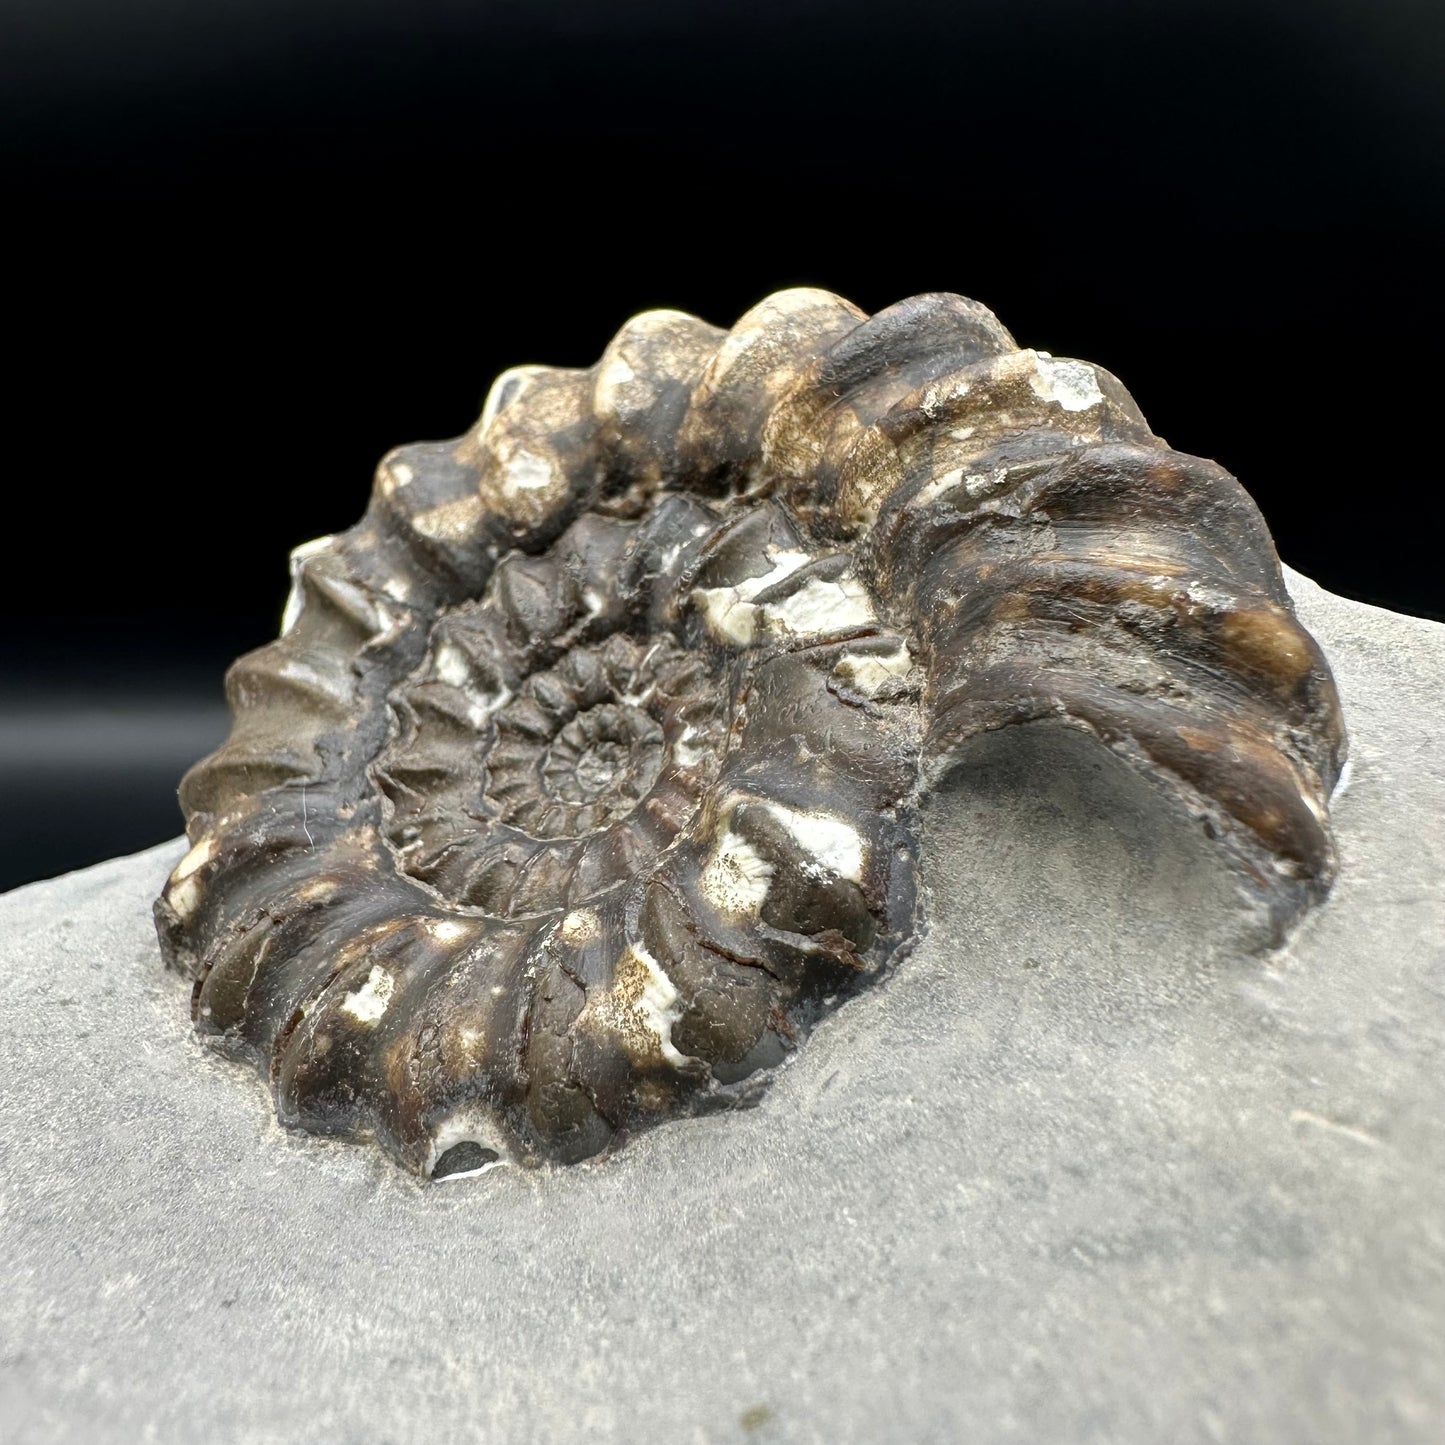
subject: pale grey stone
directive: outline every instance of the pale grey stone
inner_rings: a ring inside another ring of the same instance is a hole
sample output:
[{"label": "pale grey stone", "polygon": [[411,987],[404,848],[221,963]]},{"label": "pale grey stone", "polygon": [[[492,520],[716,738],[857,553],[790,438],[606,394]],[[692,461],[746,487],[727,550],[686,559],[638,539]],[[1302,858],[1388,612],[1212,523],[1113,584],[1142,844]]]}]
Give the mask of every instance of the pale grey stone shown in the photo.
[{"label": "pale grey stone", "polygon": [[1045,729],[978,745],[930,821],[933,932],[887,983],[830,1016],[753,1111],[667,1124],[603,1163],[419,1185],[371,1151],[283,1135],[254,1076],[203,1051],[189,1033],[186,983],[161,971],[148,910],[180,843],[8,895],[0,904],[0,1431],[4,1441],[849,1441],[1428,1442],[1445,1430],[1445,627],[1343,601],[1291,577],[1301,613],[1335,665],[1354,747],[1351,780],[1335,805],[1342,871],[1334,893],[1279,952],[1261,957],[1207,845],[1112,761]]}]

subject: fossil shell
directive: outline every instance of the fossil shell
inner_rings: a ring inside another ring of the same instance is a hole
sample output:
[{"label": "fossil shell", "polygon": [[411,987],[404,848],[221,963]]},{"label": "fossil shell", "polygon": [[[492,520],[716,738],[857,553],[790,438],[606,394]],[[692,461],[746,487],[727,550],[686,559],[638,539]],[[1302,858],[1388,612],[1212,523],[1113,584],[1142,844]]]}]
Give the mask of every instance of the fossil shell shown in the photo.
[{"label": "fossil shell", "polygon": [[460,440],[401,448],[382,460],[366,517],[350,531],[298,548],[282,637],[230,669],[231,738],[181,784],[192,843],[156,907],[166,959],[193,977],[197,1029],[268,1075],[282,1123],[325,1134],[373,1138],[410,1170],[440,1176],[513,1162],[577,1161],[650,1120],[748,1097],[827,1006],[882,971],[916,933],[917,809],[968,741],[985,731],[1046,717],[1084,728],[1192,810],[1281,928],[1328,887],[1333,865],[1326,807],[1345,749],[1336,691],[1321,652],[1294,618],[1262,517],[1218,465],[1172,451],[1150,431],[1122,385],[1096,366],[1019,348],[989,311],[952,294],[916,296],[870,318],[830,293],[794,289],[768,298],[725,333],[681,312],[653,311],[630,320],[590,371],[521,367],[498,378],[477,425]]}]

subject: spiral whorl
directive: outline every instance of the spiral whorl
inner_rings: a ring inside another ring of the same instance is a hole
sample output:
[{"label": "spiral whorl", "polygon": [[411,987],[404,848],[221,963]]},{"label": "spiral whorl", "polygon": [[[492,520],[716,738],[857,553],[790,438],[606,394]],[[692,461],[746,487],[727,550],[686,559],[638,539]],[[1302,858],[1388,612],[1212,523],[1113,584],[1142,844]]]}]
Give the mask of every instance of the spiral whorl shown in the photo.
[{"label": "spiral whorl", "polygon": [[916,933],[919,804],[980,733],[1048,717],[1096,737],[1197,818],[1279,930],[1329,887],[1333,862],[1326,807],[1346,746],[1330,669],[1293,614],[1263,519],[1236,481],[1216,465],[1169,450],[1113,377],[1092,365],[1019,348],[987,309],[956,295],[920,295],[869,318],[826,292],[796,289],[767,298],[726,334],[678,311],[633,318],[589,371],[518,367],[497,379],[477,425],[458,441],[403,447],[382,460],[368,513],[353,529],[297,549],[283,636],[231,668],[232,736],[182,782],[192,844],[156,907],[165,958],[194,977],[197,1028],[268,1074],[284,1124],[377,1141],[409,1169],[437,1175],[510,1162],[573,1161],[668,1113],[741,1099],[799,1040],[820,1009],[877,975]]}]

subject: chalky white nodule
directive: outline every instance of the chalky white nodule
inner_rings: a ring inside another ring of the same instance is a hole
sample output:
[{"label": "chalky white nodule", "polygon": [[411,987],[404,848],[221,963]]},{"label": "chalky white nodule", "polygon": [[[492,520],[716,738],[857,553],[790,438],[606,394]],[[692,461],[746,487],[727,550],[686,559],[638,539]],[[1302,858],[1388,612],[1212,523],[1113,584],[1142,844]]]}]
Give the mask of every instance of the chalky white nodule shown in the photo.
[{"label": "chalky white nodule", "polygon": [[921,295],[869,318],[835,295],[798,289],[769,297],[726,333],[676,311],[634,317],[590,371],[520,367],[497,380],[477,426],[459,440],[398,449],[380,464],[369,512],[354,529],[298,549],[283,636],[231,669],[232,736],[181,785],[193,846],[156,906],[166,960],[194,977],[197,1028],[268,1075],[285,1125],[377,1141],[408,1169],[437,1176],[595,1155],[629,1127],[748,1097],[827,1006],[881,972],[917,931],[918,805],[974,736],[1047,717],[1092,733],[1197,816],[1279,929],[1328,887],[1333,864],[1325,809],[1345,751],[1337,697],[1321,653],[1294,618],[1262,518],[1229,474],[1156,439],[1117,380],[1091,365],[1018,348],[986,308],[955,295]]}]

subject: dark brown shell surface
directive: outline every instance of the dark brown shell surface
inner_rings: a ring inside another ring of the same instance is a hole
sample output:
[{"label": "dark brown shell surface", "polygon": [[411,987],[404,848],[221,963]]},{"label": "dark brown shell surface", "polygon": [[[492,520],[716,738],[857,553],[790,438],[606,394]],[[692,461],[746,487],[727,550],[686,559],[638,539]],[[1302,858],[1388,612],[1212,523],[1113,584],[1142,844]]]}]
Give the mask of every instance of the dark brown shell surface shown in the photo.
[{"label": "dark brown shell surface", "polygon": [[576,1162],[651,1121],[749,1098],[827,1008],[885,970],[918,932],[919,806],[974,737],[1039,718],[1092,734],[1191,812],[1280,931],[1328,888],[1334,864],[1326,809],[1346,748],[1337,697],[1322,653],[1294,617],[1266,526],[1240,485],[1216,464],[1173,451],[1152,433],[1120,382],[1093,365],[1020,348],[986,308],[953,294],[920,295],[869,318],[838,297],[805,288],[770,296],[726,333],[680,312],[650,311],[628,322],[589,371],[520,367],[497,379],[477,425],[459,440],[400,448],[381,462],[366,517],[349,531],[297,548],[283,635],[230,670],[231,738],[181,784],[191,843],[156,906],[164,957],[193,978],[196,1028],[268,1077],[282,1123],[321,1134],[373,1139],[409,1170],[442,1178],[501,1163]]}]

